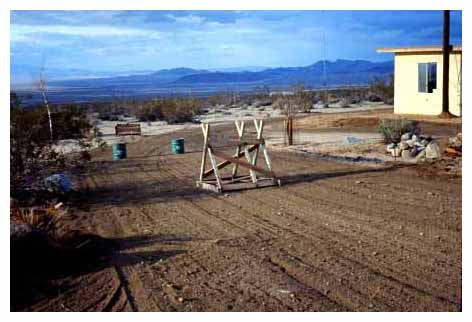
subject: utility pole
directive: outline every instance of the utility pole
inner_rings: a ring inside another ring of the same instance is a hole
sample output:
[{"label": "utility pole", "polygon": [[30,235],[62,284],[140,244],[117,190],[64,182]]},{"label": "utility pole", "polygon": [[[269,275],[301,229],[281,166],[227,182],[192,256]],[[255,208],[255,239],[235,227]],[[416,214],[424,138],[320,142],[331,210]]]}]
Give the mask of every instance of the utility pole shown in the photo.
[{"label": "utility pole", "polygon": [[443,54],[443,68],[442,91],[442,111],[439,116],[443,118],[449,118],[453,116],[449,111],[449,68],[450,48],[451,50],[450,41],[450,10],[444,10],[443,15],[443,46],[442,50]]}]

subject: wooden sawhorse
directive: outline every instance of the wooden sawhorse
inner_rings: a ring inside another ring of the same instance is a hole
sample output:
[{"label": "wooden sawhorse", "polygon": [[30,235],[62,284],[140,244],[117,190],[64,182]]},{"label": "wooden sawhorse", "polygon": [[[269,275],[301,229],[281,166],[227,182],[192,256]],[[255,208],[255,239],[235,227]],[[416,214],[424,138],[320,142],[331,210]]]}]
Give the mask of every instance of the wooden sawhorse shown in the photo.
[{"label": "wooden sawhorse", "polygon": [[[245,125],[245,121],[235,121],[238,137],[232,146],[236,146],[236,153],[232,156],[216,150],[209,142],[210,134],[210,126],[207,122],[202,124],[202,128],[204,140],[202,155],[202,159],[199,179],[196,183],[198,187],[220,193],[224,191],[239,190],[258,187],[281,185],[281,181],[277,177],[273,171],[271,161],[262,136],[264,123],[263,120],[254,120],[255,129],[257,134],[256,138],[244,138]],[[231,176],[221,177],[220,170],[233,164]],[[265,160],[265,167],[261,167],[257,165],[259,152],[262,152]],[[239,167],[249,169],[249,175],[238,176],[238,171]],[[206,171],[207,156],[212,167]],[[220,163],[216,163],[216,158],[221,159]]]}]

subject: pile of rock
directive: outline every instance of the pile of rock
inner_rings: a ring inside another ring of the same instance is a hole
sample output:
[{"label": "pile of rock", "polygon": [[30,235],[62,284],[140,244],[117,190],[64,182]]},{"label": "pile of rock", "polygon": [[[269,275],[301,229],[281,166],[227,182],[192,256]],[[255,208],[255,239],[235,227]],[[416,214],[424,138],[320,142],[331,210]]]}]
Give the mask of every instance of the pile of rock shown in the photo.
[{"label": "pile of rock", "polygon": [[439,146],[435,140],[430,137],[412,133],[408,132],[402,135],[399,143],[390,143],[387,147],[387,153],[389,153],[394,157],[400,157],[403,159],[413,159],[413,158],[417,160],[422,159],[435,159],[440,158],[441,154]]},{"label": "pile of rock", "polygon": [[450,156],[462,156],[462,134],[458,133],[456,136],[449,138],[449,143],[447,148],[446,149],[446,154]]}]

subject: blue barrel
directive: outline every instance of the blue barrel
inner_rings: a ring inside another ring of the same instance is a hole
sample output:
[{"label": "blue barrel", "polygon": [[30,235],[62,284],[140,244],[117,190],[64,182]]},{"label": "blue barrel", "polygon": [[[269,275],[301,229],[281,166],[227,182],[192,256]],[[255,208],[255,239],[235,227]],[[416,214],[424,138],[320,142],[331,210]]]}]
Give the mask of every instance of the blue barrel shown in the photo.
[{"label": "blue barrel", "polygon": [[127,157],[127,153],[126,144],[124,143],[116,143],[112,145],[113,153],[113,159],[114,161],[124,159]]},{"label": "blue barrel", "polygon": [[176,139],[172,139],[171,142],[171,149],[173,154],[184,154],[184,139],[182,138],[178,138]]}]

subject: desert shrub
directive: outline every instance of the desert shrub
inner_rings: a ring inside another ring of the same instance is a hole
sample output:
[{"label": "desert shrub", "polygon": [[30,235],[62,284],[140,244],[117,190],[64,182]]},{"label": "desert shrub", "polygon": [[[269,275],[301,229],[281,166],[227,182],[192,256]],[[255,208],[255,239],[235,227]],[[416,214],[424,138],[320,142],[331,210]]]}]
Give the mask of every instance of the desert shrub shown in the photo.
[{"label": "desert shrub", "polygon": [[26,109],[22,107],[21,101],[15,93],[10,94],[10,174],[11,180],[10,182],[13,186],[27,177],[34,177],[42,167],[43,162],[64,163],[64,157],[50,149],[55,140],[66,139],[79,139],[84,137],[92,128],[86,116],[85,110],[72,105],[53,107],[52,117],[53,123],[53,139],[51,140],[49,129],[49,123],[46,110],[41,106],[34,107]]},{"label": "desert shrub", "polygon": [[298,85],[294,87],[294,89],[292,99],[293,104],[297,110],[298,111],[304,112],[308,112],[312,108],[313,102],[313,96],[311,92],[306,90],[305,86],[303,85]]},{"label": "desert shrub", "polygon": [[163,99],[159,99],[144,103],[136,109],[135,114],[142,121],[151,121],[162,120],[166,121],[170,124],[188,122],[192,122],[194,117],[195,116],[201,113],[203,104],[201,100],[192,98],[167,98]]},{"label": "desert shrub", "polygon": [[21,175],[28,175],[37,168],[36,164],[38,160],[43,152],[45,146],[49,144],[50,139],[47,116],[44,110],[40,111],[39,109],[25,110],[21,108],[21,101],[11,97],[10,106],[10,170],[11,182],[14,182]]},{"label": "desert shrub", "polygon": [[293,110],[291,97],[288,96],[278,95],[273,102],[272,105],[275,109],[280,109],[284,115],[286,115],[290,112],[294,112],[292,110],[292,108]]},{"label": "desert shrub", "polygon": [[153,102],[149,102],[149,103],[140,104],[134,108],[135,110],[134,115],[142,122],[153,122],[158,120],[163,119],[163,116],[160,105]]},{"label": "desert shrub", "polygon": [[64,215],[65,211],[61,209],[55,207],[51,204],[46,205],[42,207],[26,207],[20,208],[16,200],[11,199],[10,204],[10,216],[17,220],[17,221],[25,223],[37,229],[40,229],[47,232],[52,232],[54,229],[58,220]]},{"label": "desert shrub", "polygon": [[199,114],[202,106],[201,101],[196,99],[188,98],[175,98],[173,99],[166,99],[161,101],[161,109],[164,120],[171,124],[187,122],[193,122],[193,117]]},{"label": "desert shrub", "polygon": [[280,94],[272,96],[272,106],[277,109],[282,109],[285,115],[290,114],[294,114],[298,112],[308,112],[312,108],[314,100],[316,100],[316,93],[309,91],[302,85],[297,85],[293,87],[293,91],[289,94]]},{"label": "desert shrub", "polygon": [[54,140],[71,139],[80,139],[85,137],[92,127],[87,117],[87,112],[85,108],[72,104],[56,106],[52,108],[53,136]]},{"label": "desert shrub", "polygon": [[234,103],[235,96],[229,93],[218,93],[207,98],[206,101],[208,104],[213,106],[218,105],[224,105],[226,106]]},{"label": "desert shrub", "polygon": [[418,122],[414,120],[404,119],[382,119],[379,123],[379,131],[382,136],[384,143],[396,143],[400,142],[401,135],[402,135],[408,132],[413,133],[419,133]]},{"label": "desert shrub", "polygon": [[387,78],[374,77],[369,84],[371,92],[376,96],[378,96],[381,100],[387,104],[393,104],[394,94],[394,77],[395,76],[391,75]]}]

